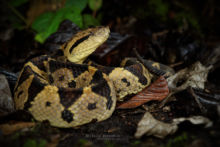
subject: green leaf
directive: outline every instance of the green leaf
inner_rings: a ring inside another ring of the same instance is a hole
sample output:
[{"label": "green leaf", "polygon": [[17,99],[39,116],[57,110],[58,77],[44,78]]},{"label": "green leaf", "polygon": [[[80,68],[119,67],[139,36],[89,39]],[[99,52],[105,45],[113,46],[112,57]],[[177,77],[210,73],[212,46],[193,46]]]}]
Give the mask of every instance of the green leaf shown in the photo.
[{"label": "green leaf", "polygon": [[80,12],[79,13],[86,7],[88,0],[66,0],[65,7],[71,7],[72,10],[76,12]]},{"label": "green leaf", "polygon": [[90,3],[88,3],[91,10],[96,11],[101,8],[102,4],[102,0],[89,0],[88,2]]},{"label": "green leaf", "polygon": [[54,13],[50,12],[46,12],[48,13],[44,13],[40,15],[40,16],[36,18],[34,22],[33,22],[31,27],[33,27],[31,28],[38,32],[41,32],[46,31],[49,26],[51,21],[54,16]]},{"label": "green leaf", "polygon": [[53,21],[55,13],[50,12],[46,12],[48,13],[44,13],[37,18],[33,23],[31,27],[37,32],[36,37],[35,35],[35,40],[39,41],[37,42],[43,43],[44,41],[52,32],[55,24],[53,24],[54,20]]},{"label": "green leaf", "polygon": [[25,3],[29,1],[27,0],[10,0],[9,3],[11,6],[16,7],[20,6]]},{"label": "green leaf", "polygon": [[63,9],[62,7],[63,15],[63,20],[66,19],[68,19],[75,23],[77,26],[82,27],[82,17],[81,13],[80,13],[68,8],[69,7],[64,7]]},{"label": "green leaf", "polygon": [[37,33],[35,36],[35,40],[41,43],[43,43],[46,39],[45,35],[46,36],[47,36],[47,32],[40,32],[42,33]]},{"label": "green leaf", "polygon": [[91,26],[95,26],[100,25],[99,21],[91,15],[89,14],[84,14],[83,17],[83,27],[86,28],[87,28]]},{"label": "green leaf", "polygon": [[56,31],[61,21],[65,19],[63,18],[65,10],[64,12],[62,9],[61,9],[56,12],[57,13],[48,12],[41,15],[36,19],[32,25],[32,30],[33,28],[36,32],[37,30],[37,35],[35,36],[35,40],[40,41],[38,42],[43,43],[46,39],[49,36]]},{"label": "green leaf", "polygon": [[68,19],[75,23],[78,27],[82,28],[83,24],[82,21],[83,19],[81,14],[73,13],[66,13],[64,17],[67,19]]},{"label": "green leaf", "polygon": [[79,8],[77,11],[72,7],[68,6],[70,7],[64,7],[55,12],[48,12],[41,15],[33,22],[32,27],[37,33],[35,37],[35,40],[40,41],[38,42],[43,43],[46,39],[48,37],[58,29],[59,25],[63,20],[68,19],[75,23],[76,24],[80,27],[82,27],[83,26],[82,21],[83,19],[81,14],[79,10],[78,12]]}]

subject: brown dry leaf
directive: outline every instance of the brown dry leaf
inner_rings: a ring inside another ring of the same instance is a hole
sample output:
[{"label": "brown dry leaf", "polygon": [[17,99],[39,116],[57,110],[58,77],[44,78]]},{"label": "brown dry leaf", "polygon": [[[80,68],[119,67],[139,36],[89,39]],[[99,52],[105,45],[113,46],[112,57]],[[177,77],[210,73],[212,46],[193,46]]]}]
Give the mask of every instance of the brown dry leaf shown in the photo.
[{"label": "brown dry leaf", "polygon": [[[176,75],[171,76],[167,79],[169,87],[172,91],[174,93],[184,90],[188,87],[198,88],[200,89],[204,89],[205,82],[207,81],[208,74],[212,66],[206,67],[203,65],[199,62],[199,61],[195,63],[190,67],[188,69],[188,67],[181,70],[175,74]],[[184,81],[185,82],[180,85],[178,85],[179,81]]]},{"label": "brown dry leaf", "polygon": [[25,128],[29,128],[35,126],[35,123],[33,122],[16,122],[18,123],[10,124],[2,124],[0,125],[0,129],[3,134],[4,135],[8,135],[14,133],[14,132]]},{"label": "brown dry leaf", "polygon": [[155,119],[149,112],[146,112],[141,120],[138,124],[138,126],[135,135],[136,138],[139,138],[145,134],[149,136],[152,135],[159,138],[163,138],[176,132],[178,128],[178,124],[179,124],[185,121],[188,121],[195,125],[197,125],[204,124],[206,128],[212,126],[212,120],[211,122],[208,118],[201,116],[194,116],[186,118],[182,117],[173,119],[173,123],[165,123]]},{"label": "brown dry leaf", "polygon": [[137,130],[134,137],[139,138],[145,134],[149,136],[152,135],[159,138],[163,138],[168,135],[171,134],[175,133],[178,128],[179,127],[175,124],[171,124],[165,123],[155,119],[149,112],[146,112],[141,120],[138,124]]},{"label": "brown dry leaf", "polygon": [[147,102],[152,100],[156,100],[160,101],[164,99],[169,93],[169,90],[168,85],[166,79],[162,76],[161,76],[152,84],[148,87],[144,89],[136,95],[129,100],[118,105],[117,108],[122,109],[131,108],[135,108]]},{"label": "brown dry leaf", "polygon": [[187,117],[189,118],[182,117],[173,119],[173,123],[178,124],[184,121],[188,121],[195,125],[197,125],[204,124],[206,128],[209,127],[211,127],[213,124],[213,122],[207,118],[202,116],[193,116],[191,117]]}]

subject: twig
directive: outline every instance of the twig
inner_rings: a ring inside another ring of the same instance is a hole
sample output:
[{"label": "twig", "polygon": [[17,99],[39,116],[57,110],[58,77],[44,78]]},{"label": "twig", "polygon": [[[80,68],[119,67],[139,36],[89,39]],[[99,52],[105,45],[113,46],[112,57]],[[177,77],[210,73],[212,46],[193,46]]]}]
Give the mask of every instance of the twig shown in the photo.
[{"label": "twig", "polygon": [[205,113],[203,114],[207,113],[207,111],[200,102],[192,87],[189,87],[189,91],[195,99],[196,103],[197,103],[202,113]]}]

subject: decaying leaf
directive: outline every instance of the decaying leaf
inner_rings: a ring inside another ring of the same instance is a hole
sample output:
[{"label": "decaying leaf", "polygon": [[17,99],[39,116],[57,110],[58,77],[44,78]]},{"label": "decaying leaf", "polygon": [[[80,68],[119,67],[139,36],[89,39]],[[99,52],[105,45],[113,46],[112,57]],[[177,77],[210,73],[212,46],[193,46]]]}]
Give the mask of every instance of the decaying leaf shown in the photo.
[{"label": "decaying leaf", "polygon": [[2,124],[0,125],[0,129],[3,134],[4,135],[8,135],[14,133],[14,132],[25,128],[29,128],[35,126],[35,123],[33,122],[17,122],[19,123],[9,124]]},{"label": "decaying leaf", "polygon": [[135,108],[141,105],[142,105],[147,102],[152,100],[156,100],[160,101],[164,99],[168,94],[169,92],[168,85],[165,78],[162,76],[161,76],[150,86],[146,88],[130,99],[129,100],[118,105],[117,108],[122,109],[131,108]]},{"label": "decaying leaf", "polygon": [[0,116],[5,115],[10,112],[14,111],[14,104],[10,90],[6,77],[4,75],[0,75]]},{"label": "decaying leaf", "polygon": [[171,96],[181,91],[185,90],[189,87],[197,89],[204,89],[205,85],[205,83],[207,80],[208,74],[210,70],[211,68],[212,70],[212,65],[211,65],[208,67],[207,67],[203,65],[198,61],[188,68],[188,67],[181,70],[175,74],[167,78],[168,86],[170,90],[169,96],[161,103],[160,107],[164,106],[166,102],[170,100]]},{"label": "decaying leaf", "polygon": [[155,119],[149,112],[146,112],[141,120],[138,124],[137,130],[134,137],[139,138],[145,134],[149,136],[152,135],[159,138],[163,138],[168,135],[171,134],[175,133],[178,128],[179,127],[175,124],[173,124],[165,123]]},{"label": "decaying leaf", "polygon": [[[181,70],[175,74],[176,75],[171,76],[167,79],[169,88],[173,90],[171,91],[175,93],[183,90],[184,90],[188,87],[190,87],[204,89],[204,85],[207,80],[208,73],[212,67],[212,66],[207,67],[203,66],[199,61],[195,63],[189,68],[186,68]],[[180,85],[176,84],[178,83],[183,83]],[[184,82],[181,82],[182,81]]]},{"label": "decaying leaf", "polygon": [[185,121],[188,121],[195,125],[204,124],[206,128],[212,126],[212,120],[211,122],[208,118],[201,116],[194,116],[186,118],[182,117],[183,118],[175,118],[172,123],[165,123],[155,119],[149,112],[146,112],[141,120],[138,124],[137,130],[134,137],[139,138],[144,135],[144,134],[149,136],[152,135],[159,138],[163,138],[167,136],[167,135],[171,135],[175,133],[178,129],[178,124],[179,124]]},{"label": "decaying leaf", "polygon": [[206,128],[207,127],[211,127],[213,123],[212,122],[212,121],[205,117],[201,116],[191,116],[193,117],[183,118],[185,117],[177,118],[173,119],[173,123],[178,124],[184,121],[189,121],[193,124],[195,125],[204,124]]}]

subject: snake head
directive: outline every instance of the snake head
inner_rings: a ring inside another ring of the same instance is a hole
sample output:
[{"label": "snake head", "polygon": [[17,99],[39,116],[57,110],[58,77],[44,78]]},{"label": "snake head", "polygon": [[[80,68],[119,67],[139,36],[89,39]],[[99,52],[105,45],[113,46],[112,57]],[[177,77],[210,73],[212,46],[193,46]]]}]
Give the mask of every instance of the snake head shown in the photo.
[{"label": "snake head", "polygon": [[89,28],[83,31],[81,31],[74,35],[71,40],[66,43],[63,47],[64,54],[67,58],[70,61],[76,63],[81,63],[91,54],[102,44],[106,41],[109,36],[110,31],[109,28],[110,27],[97,27],[93,28]]}]

